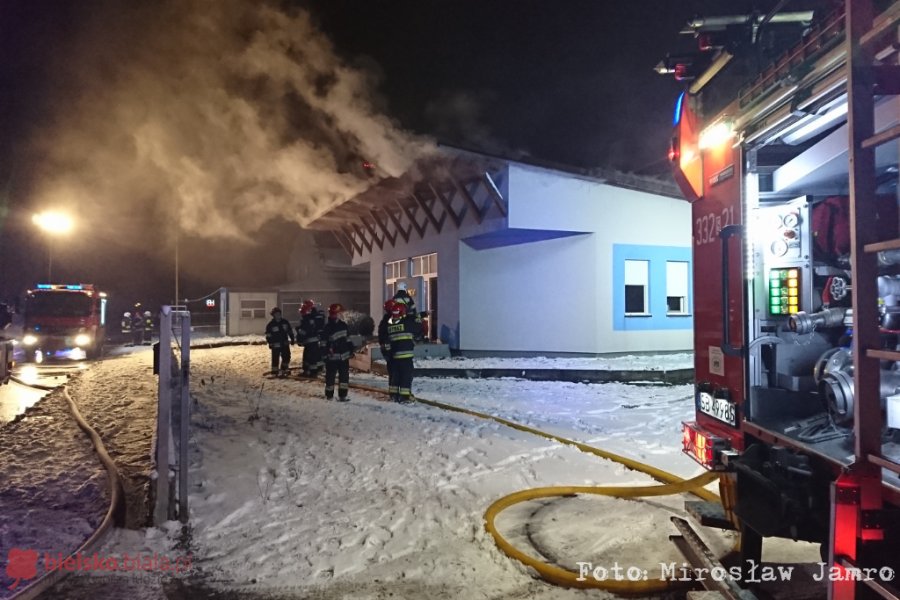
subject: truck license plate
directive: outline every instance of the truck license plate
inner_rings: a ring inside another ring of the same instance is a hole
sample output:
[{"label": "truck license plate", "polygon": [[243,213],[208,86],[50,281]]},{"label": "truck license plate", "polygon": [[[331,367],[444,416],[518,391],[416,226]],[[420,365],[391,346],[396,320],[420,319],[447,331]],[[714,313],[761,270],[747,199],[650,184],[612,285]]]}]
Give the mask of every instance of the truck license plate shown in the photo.
[{"label": "truck license plate", "polygon": [[700,412],[726,423],[736,428],[736,406],[734,403],[722,398],[716,398],[706,392],[699,392],[699,398],[698,405]]}]

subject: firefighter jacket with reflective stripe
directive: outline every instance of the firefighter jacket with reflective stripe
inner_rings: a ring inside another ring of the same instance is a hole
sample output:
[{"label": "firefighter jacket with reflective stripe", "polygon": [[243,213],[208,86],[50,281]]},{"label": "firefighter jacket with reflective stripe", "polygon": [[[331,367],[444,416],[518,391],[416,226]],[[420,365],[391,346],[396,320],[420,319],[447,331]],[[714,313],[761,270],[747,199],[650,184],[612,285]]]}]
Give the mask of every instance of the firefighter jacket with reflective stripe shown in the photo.
[{"label": "firefighter jacket with reflective stripe", "polygon": [[302,316],[300,323],[297,328],[297,342],[302,345],[313,344],[318,344],[320,341],[320,335],[325,323],[325,318],[323,313],[314,309],[307,314]]},{"label": "firefighter jacket with reflective stripe", "polygon": [[329,319],[326,324],[321,334],[325,344],[326,361],[335,361],[348,360],[355,348],[349,338],[349,331],[346,323],[338,319]]},{"label": "firefighter jacket with reflective stripe", "polygon": [[398,319],[392,318],[387,322],[387,326],[391,355],[393,359],[397,359],[412,358],[414,354],[415,338],[419,333],[420,326],[415,317],[410,314]]},{"label": "firefighter jacket with reflective stripe", "polygon": [[390,350],[390,342],[388,332],[388,322],[390,318],[390,314],[386,313],[382,318],[378,326],[378,343],[385,358],[389,358]]},{"label": "firefighter jacket with reflective stripe", "polygon": [[285,319],[277,320],[273,318],[266,326],[266,340],[270,348],[279,348],[284,347],[287,343],[293,344],[294,340],[293,329],[289,322]]}]

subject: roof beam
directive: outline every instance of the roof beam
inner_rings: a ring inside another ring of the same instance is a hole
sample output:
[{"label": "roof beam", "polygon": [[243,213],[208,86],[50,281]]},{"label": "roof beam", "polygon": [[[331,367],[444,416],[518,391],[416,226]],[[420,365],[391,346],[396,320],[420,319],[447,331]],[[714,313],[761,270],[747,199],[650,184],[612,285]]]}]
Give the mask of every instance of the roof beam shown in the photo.
[{"label": "roof beam", "polygon": [[371,253],[373,249],[372,241],[368,239],[365,235],[365,231],[360,228],[358,224],[354,223],[349,225],[350,226],[366,249]]},{"label": "roof beam", "polygon": [[346,237],[346,234],[339,230],[335,229],[330,231],[344,250],[352,258],[354,254],[353,249]]},{"label": "roof beam", "polygon": [[363,252],[363,247],[354,237],[352,232],[348,232],[349,226],[348,228],[346,225],[341,227],[341,231],[346,238],[352,245],[354,250],[361,256]]},{"label": "roof beam", "polygon": [[417,194],[413,192],[412,196],[417,203],[423,210],[427,218],[432,224],[437,232],[437,233],[441,233],[443,224],[446,217],[443,214],[442,217],[439,221],[435,216],[431,206],[426,202]]},{"label": "roof beam", "polygon": [[[505,200],[500,193],[489,173],[485,172],[484,173],[481,179],[487,189],[490,196],[504,217],[508,216],[508,208]],[[486,208],[485,213],[489,210]]]},{"label": "roof beam", "polygon": [[402,237],[405,243],[409,243],[410,234],[412,230],[412,226],[404,227],[399,217],[390,210],[386,208],[381,209],[386,213],[397,229],[398,234]]},{"label": "roof beam", "polygon": [[425,230],[427,226],[427,222],[423,225],[419,224],[415,217],[415,210],[403,204],[398,200],[396,200],[397,205],[406,215],[410,222],[411,226],[415,228],[421,239],[424,239]]},{"label": "roof beam", "polygon": [[377,231],[373,225],[366,219],[359,219],[370,233],[371,233],[373,241],[381,251],[384,247],[384,239],[380,238]]},{"label": "roof beam", "polygon": [[[435,196],[443,206],[446,214],[449,215],[455,226],[458,230],[460,228],[462,221],[462,215],[458,215],[452,208],[452,202],[448,199],[429,182],[429,187]],[[464,206],[462,210],[466,210]]]},{"label": "roof beam", "polygon": [[456,188],[462,195],[466,203],[474,212],[478,224],[482,223],[484,215],[482,213],[481,209],[476,202],[465,186],[454,177],[450,177],[451,180]]},{"label": "roof beam", "polygon": [[378,224],[380,228],[383,233],[384,239],[389,242],[392,247],[396,244],[397,233],[392,234],[386,224],[381,219],[378,213],[375,209],[371,209],[370,213],[374,221]]}]

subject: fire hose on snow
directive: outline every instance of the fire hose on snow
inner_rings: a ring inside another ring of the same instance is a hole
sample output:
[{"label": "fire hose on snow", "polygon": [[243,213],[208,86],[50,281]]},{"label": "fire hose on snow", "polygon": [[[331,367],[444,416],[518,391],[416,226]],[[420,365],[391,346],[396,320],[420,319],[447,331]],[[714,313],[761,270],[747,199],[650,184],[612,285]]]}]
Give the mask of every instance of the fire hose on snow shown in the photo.
[{"label": "fire hose on snow", "polygon": [[[647,578],[637,581],[612,579],[600,580],[585,577],[576,572],[537,559],[516,548],[501,535],[495,525],[495,519],[504,510],[519,503],[543,498],[572,496],[576,494],[595,495],[627,499],[690,493],[706,501],[721,502],[722,498],[703,487],[719,478],[719,473],[707,472],[687,480],[670,473],[638,461],[493,415],[416,396],[416,402],[444,410],[461,413],[499,423],[517,430],[575,447],[581,451],[618,463],[631,470],[646,474],[663,485],[637,486],[561,486],[526,489],[505,496],[492,503],[484,513],[485,527],[501,551],[536,571],[542,579],[554,584],[566,587],[600,589],[623,595],[655,594],[671,590],[684,583],[662,578],[653,579]],[[351,383],[353,388],[385,395],[385,389]],[[722,485],[725,508],[731,506],[729,485]]]},{"label": "fire hose on snow", "polygon": [[[109,455],[98,433],[86,422],[68,391],[67,386],[61,386],[63,395],[77,424],[91,440],[94,449],[107,472],[110,495],[110,503],[102,522],[89,538],[74,551],[69,554],[67,558],[87,553],[104,539],[113,526],[124,521],[125,506],[123,485],[115,464]],[[37,598],[57,583],[69,573],[65,570],[54,570],[45,574],[11,596],[8,600],[31,600]],[[55,387],[32,383],[27,383],[15,377],[11,379],[22,385],[47,391],[58,389]]]}]

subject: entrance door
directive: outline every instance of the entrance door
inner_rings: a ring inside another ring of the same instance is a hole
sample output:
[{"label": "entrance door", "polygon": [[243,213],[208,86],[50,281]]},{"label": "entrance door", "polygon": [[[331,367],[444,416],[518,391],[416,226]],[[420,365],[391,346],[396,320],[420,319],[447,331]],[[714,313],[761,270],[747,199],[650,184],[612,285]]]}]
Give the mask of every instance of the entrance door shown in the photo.
[{"label": "entrance door", "polygon": [[427,338],[433,341],[437,339],[437,334],[438,322],[437,318],[438,314],[438,277],[431,277],[428,281],[428,305],[427,310],[429,311],[428,322],[428,327],[426,333]]}]

